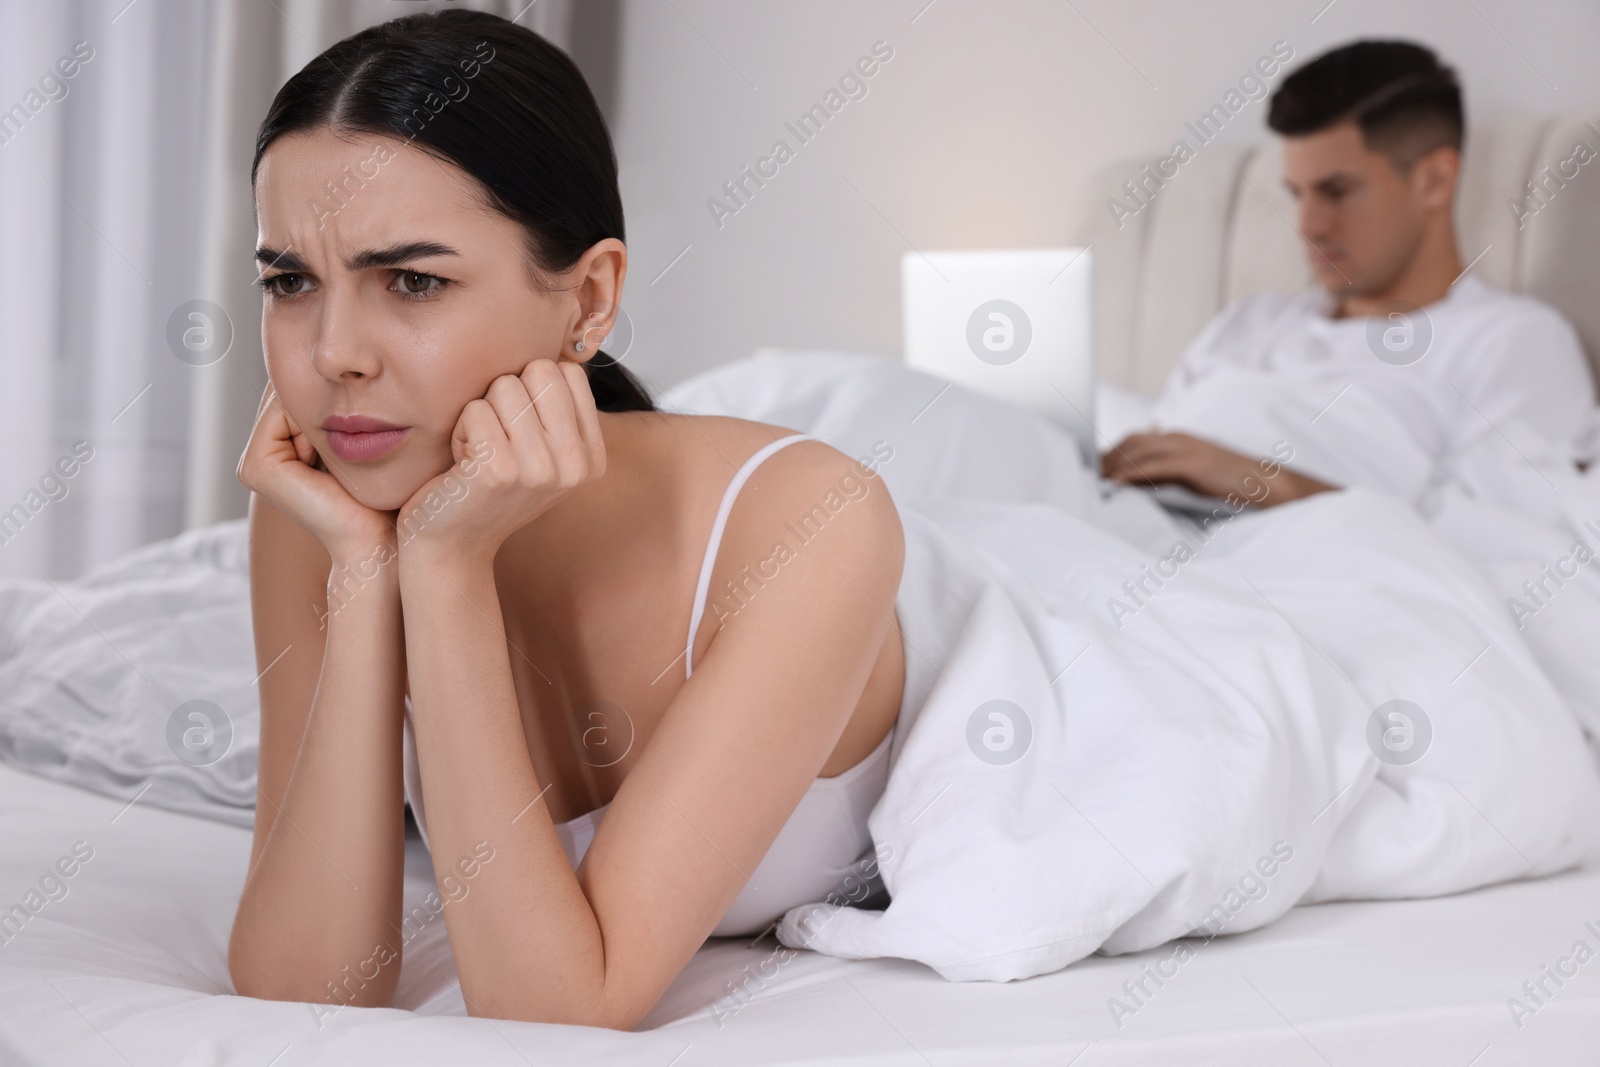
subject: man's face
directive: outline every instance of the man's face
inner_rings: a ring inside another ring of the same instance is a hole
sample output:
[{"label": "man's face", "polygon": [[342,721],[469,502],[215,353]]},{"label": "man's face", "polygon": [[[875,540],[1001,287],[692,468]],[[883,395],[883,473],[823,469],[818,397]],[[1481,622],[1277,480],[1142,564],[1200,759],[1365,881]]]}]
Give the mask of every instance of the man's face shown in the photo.
[{"label": "man's face", "polygon": [[1298,227],[1307,245],[1308,262],[1318,283],[1332,293],[1355,296],[1378,295],[1393,285],[1411,263],[1429,223],[1441,209],[1448,215],[1455,177],[1456,151],[1439,147],[1414,162],[1408,171],[1400,172],[1385,154],[1368,148],[1355,121],[1348,121],[1312,134],[1284,139],[1284,181],[1298,205]]}]

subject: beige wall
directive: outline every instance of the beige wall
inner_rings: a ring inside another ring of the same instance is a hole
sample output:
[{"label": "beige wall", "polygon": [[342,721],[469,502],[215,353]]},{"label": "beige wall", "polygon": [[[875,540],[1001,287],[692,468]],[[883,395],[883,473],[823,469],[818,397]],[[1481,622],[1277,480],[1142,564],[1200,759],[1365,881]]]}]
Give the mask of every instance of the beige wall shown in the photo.
[{"label": "beige wall", "polygon": [[[1318,16],[1325,1],[1204,3],[1097,0],[935,0],[813,0],[779,3],[726,0],[623,0],[615,125],[633,261],[624,302],[637,336],[626,362],[659,387],[764,345],[849,347],[895,355],[900,345],[898,258],[909,249],[1053,245],[1071,242],[1084,210],[1102,210],[1113,189],[1090,189],[1090,174],[1110,160],[1164,150],[1278,41],[1288,42],[1298,61],[1360,36],[1403,36],[1428,42],[1464,75],[1469,115],[1591,109],[1600,122],[1599,6],[1590,0],[1423,0],[1338,0]],[[881,39],[894,53],[808,144],[786,129]],[[706,203],[747,164],[754,168],[781,137],[795,154],[720,227]],[[1246,104],[1222,135],[1227,140],[1265,138],[1263,101]]]}]

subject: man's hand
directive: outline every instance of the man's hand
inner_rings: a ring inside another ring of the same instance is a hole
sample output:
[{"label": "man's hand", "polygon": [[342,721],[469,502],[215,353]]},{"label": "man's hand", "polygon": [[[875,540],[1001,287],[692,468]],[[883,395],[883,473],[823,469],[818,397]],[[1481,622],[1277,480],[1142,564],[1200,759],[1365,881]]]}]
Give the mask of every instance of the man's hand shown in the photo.
[{"label": "man's hand", "polygon": [[1269,506],[1338,488],[1292,471],[1271,459],[1254,459],[1185,433],[1153,432],[1131,435],[1102,456],[1101,472],[1104,477],[1123,484],[1144,485],[1177,484],[1203,495],[1224,499],[1233,496],[1259,506]]}]

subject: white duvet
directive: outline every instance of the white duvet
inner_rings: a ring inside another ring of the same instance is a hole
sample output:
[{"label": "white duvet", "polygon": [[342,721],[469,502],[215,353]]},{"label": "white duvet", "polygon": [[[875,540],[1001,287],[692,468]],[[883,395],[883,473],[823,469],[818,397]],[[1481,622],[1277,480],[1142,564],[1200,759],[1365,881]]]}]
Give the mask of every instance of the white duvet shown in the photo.
[{"label": "white duvet", "polygon": [[[1472,563],[1508,617],[1592,735],[1600,735],[1600,657],[1593,654],[1600,637],[1600,463],[1585,476],[1574,469],[1563,450],[1521,420],[1492,422],[1479,411],[1459,436],[1466,442],[1454,453],[1436,462],[1392,406],[1368,395],[1368,384],[1325,374],[1264,373],[1222,363],[1192,388],[1169,397],[1149,414],[1162,429],[1186,430],[1249,454],[1266,454],[1276,442],[1290,441],[1296,468],[1335,484],[1372,487],[1411,503],[1432,529]],[[1390,387],[1409,388],[1406,378],[1395,378]]]},{"label": "white duvet", "polygon": [[[1600,783],[1577,719],[1482,572],[1421,516],[1408,498],[1444,488],[1402,455],[1403,427],[1372,427],[1356,402],[1325,422],[1302,395],[1223,415],[1238,447],[1264,455],[1294,427],[1296,452],[1330,478],[1353,470],[1391,476],[1395,491],[1355,488],[1226,519],[1209,540],[1141,511],[1135,490],[1102,502],[1064,437],[1031,415],[965,394],[891,363],[846,354],[767,354],[705,374],[668,395],[677,407],[769,420],[817,434],[856,456],[887,440],[895,455],[881,470],[903,513],[909,551],[897,608],[908,646],[908,689],[887,790],[868,821],[892,900],[883,912],[819,903],[791,910],[778,932],[784,943],[848,957],[898,956],[922,961],[950,979],[1013,979],[1055,970],[1089,954],[1137,951],[1192,932],[1229,933],[1264,925],[1301,900],[1434,895],[1563,869],[1591,857],[1600,843]],[[1338,431],[1362,433],[1398,458],[1342,452]]]},{"label": "white duvet", "polygon": [[112,796],[250,827],[253,823],[260,710],[251,629],[244,520],[234,520],[155,543],[96,568],[75,581],[12,580],[0,583],[0,758],[10,765]]}]

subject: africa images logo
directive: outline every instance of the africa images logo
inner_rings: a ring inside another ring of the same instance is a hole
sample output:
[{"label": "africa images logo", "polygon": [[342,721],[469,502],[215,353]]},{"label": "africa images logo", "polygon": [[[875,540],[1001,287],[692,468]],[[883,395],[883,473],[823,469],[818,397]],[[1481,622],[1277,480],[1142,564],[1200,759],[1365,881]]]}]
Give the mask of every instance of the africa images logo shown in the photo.
[{"label": "africa images logo", "polygon": [[966,328],[966,340],[969,348],[978,359],[987,364],[1001,366],[1015,363],[1025,355],[1032,341],[1031,321],[1022,307],[1008,300],[994,298],[978,306],[969,317]]}]

